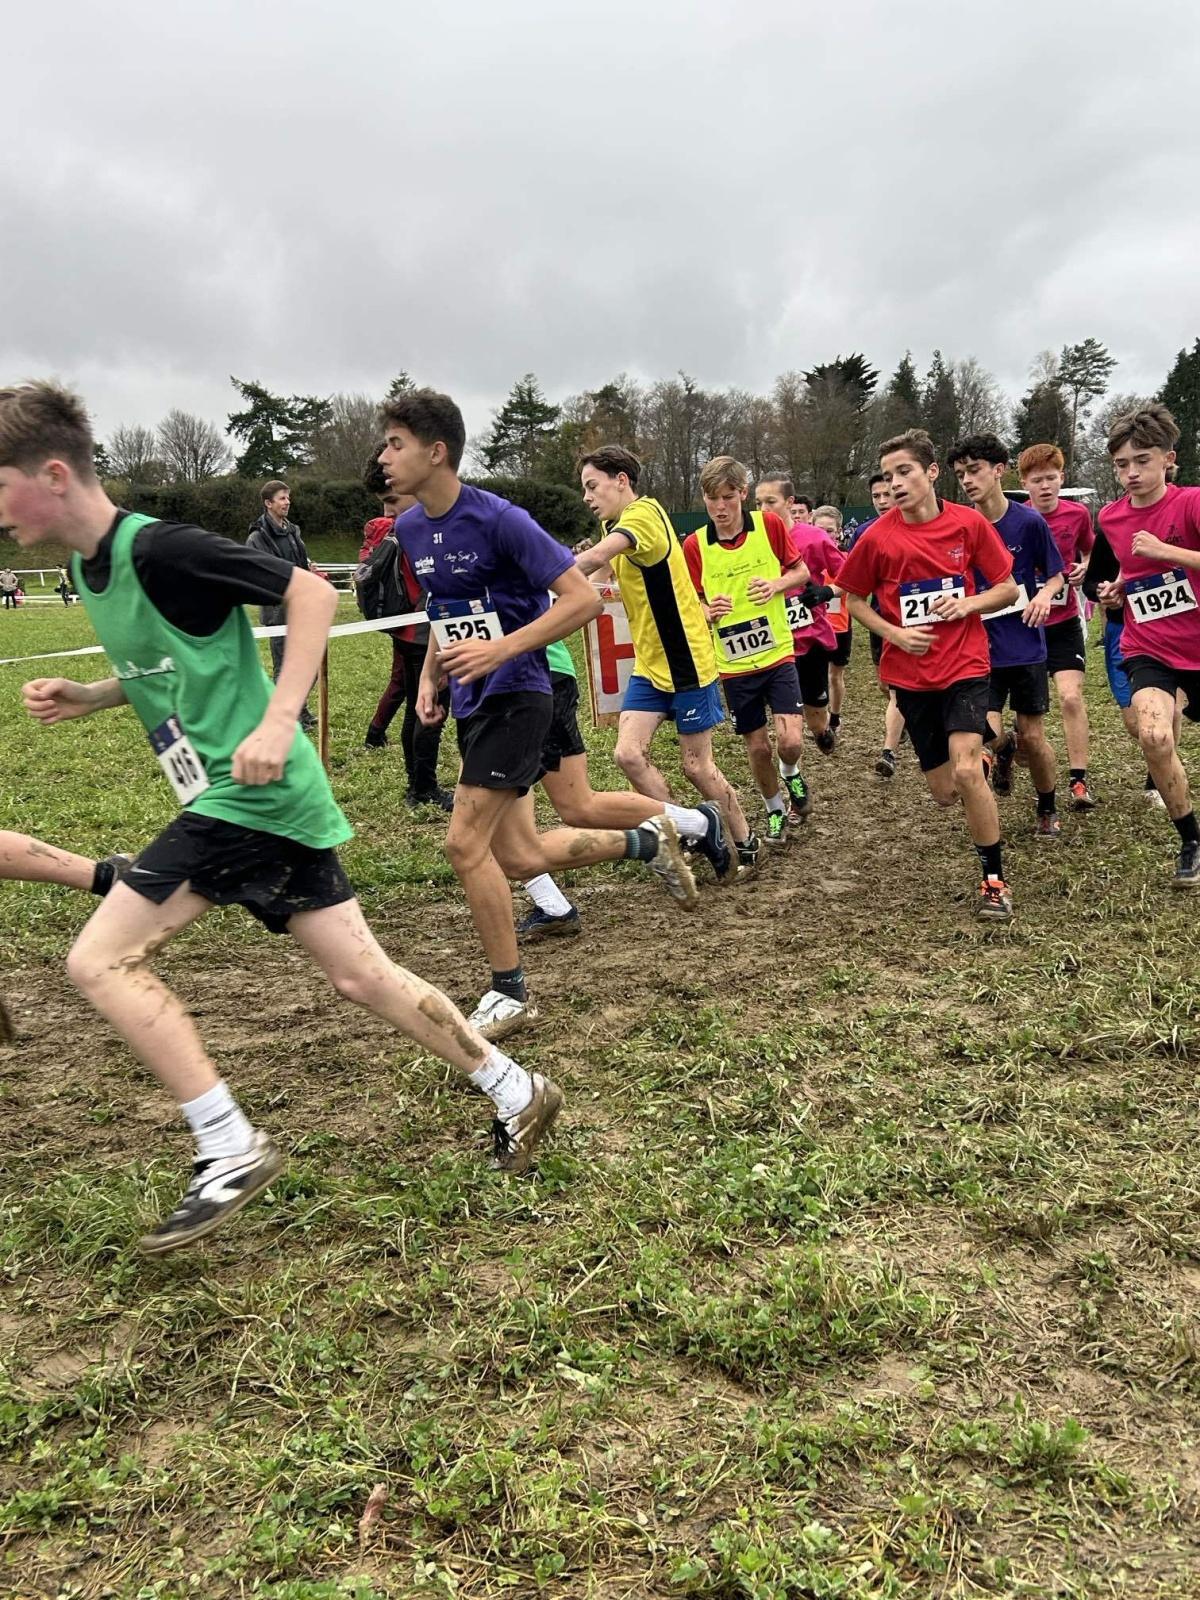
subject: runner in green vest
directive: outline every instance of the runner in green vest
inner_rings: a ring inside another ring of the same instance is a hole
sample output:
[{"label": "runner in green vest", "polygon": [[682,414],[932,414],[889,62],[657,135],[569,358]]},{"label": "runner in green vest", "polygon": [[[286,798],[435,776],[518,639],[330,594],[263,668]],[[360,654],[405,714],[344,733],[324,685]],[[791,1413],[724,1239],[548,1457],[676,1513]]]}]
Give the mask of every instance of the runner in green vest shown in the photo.
[{"label": "runner in green vest", "polygon": [[[562,1104],[560,1090],[539,1074],[530,1074],[473,1031],[444,994],[391,962],[369,931],[334,849],[352,833],[297,719],[317,672],[337,602],[333,589],[313,574],[200,529],[129,514],[114,507],[95,475],[90,424],[79,398],[46,382],[0,390],[0,518],[24,549],[50,537],[74,549],[74,579],[116,675],[92,684],[45,677],[24,685],[29,714],[49,725],[129,703],[137,715],[183,810],[114,887],[73,945],[67,967],[75,983],[177,1100],[197,1143],[194,1174],[178,1206],[140,1242],[152,1254],[180,1248],[208,1234],[269,1184],[283,1166],[281,1155],[265,1131],[253,1128],[215,1069],[181,1003],[150,971],[153,955],[215,904],[242,904],[271,931],[292,933],[341,994],[385,1018],[427,1051],[453,1064],[493,1100],[495,1163],[505,1171],[523,1172]],[[275,685],[265,676],[243,606],[287,605],[288,631],[284,661]]]},{"label": "runner in green vest", "polygon": [[[746,508],[750,473],[731,456],[717,456],[704,467],[699,480],[709,521],[683,542],[689,571],[710,624],[723,690],[736,732],[744,737],[752,770],[767,809],[766,843],[781,844],[787,840],[788,783],[798,775],[803,742],[803,709],[786,594],[805,587],[810,573],[792,543],[790,533],[778,516]],[[768,731],[768,712],[774,722],[779,764],[777,768]]]}]

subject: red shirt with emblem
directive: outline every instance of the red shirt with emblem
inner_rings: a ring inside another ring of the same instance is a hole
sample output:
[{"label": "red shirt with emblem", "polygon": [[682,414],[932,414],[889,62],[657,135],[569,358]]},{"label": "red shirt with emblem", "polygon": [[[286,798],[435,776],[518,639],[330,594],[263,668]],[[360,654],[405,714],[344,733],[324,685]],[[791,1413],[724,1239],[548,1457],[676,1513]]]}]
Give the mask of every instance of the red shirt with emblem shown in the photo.
[{"label": "red shirt with emblem", "polygon": [[[978,568],[991,587],[1011,577],[1013,558],[993,525],[976,508],[945,502],[938,516],[928,523],[907,523],[898,507],[885,512],[856,543],[837,576],[837,587],[864,598],[874,593],[882,618],[898,627],[901,623],[900,586],[922,581],[959,579],[967,597],[977,593],[973,573]],[[935,638],[927,654],[912,656],[885,638],[879,677],[888,686],[919,691],[940,690],[965,679],[987,676],[990,669],[988,640],[982,619],[978,614],[957,621],[929,623]]]}]

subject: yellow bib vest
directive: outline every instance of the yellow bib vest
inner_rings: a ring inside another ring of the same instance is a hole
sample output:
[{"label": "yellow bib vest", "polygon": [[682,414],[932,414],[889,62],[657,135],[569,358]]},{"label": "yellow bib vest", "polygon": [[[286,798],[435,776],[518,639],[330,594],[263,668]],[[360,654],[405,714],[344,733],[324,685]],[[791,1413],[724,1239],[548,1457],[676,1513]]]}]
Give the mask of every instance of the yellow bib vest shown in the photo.
[{"label": "yellow bib vest", "polygon": [[742,543],[736,547],[720,542],[711,523],[696,532],[702,559],[702,586],[708,603],[717,595],[729,596],[733,610],[712,622],[712,633],[719,670],[724,675],[759,672],[793,657],[793,643],[785,597],[781,592],[764,603],[749,599],[748,586],[755,577],[776,581],[783,570],[770,542],[762,512],[751,513],[751,527]]}]

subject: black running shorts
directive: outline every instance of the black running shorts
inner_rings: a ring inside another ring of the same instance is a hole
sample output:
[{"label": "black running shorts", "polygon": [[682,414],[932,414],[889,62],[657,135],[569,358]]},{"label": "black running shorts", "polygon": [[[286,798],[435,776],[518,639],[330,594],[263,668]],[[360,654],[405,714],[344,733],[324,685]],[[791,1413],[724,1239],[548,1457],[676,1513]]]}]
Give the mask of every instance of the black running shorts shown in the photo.
[{"label": "black running shorts", "polygon": [[541,774],[558,771],[564,758],[586,754],[586,746],[580,730],[577,717],[580,698],[578,681],[573,675],[551,672],[553,707],[552,721],[543,746],[541,758]]},{"label": "black running shorts", "polygon": [[187,811],[181,813],[136,859],[123,881],[136,893],[161,906],[182,884],[215,905],[240,904],[273,933],[284,933],[293,914],[323,909],[356,898],[334,849],[313,849],[289,838]]},{"label": "black running shorts", "polygon": [[1136,694],[1141,689],[1154,688],[1162,690],[1174,696],[1177,691],[1183,691],[1185,697],[1184,714],[1191,722],[1200,722],[1200,669],[1179,669],[1144,655],[1125,657],[1124,664],[1132,692]]},{"label": "black running shorts", "polygon": [[763,671],[730,676],[722,679],[722,688],[737,735],[748,735],[766,726],[768,710],[779,715],[801,715],[803,708],[794,659],[790,657]]},{"label": "black running shorts", "polygon": [[990,677],[982,676],[958,681],[943,688],[930,691],[917,691],[900,687],[895,688],[898,709],[902,714],[922,772],[930,772],[949,761],[949,734],[956,732],[986,734],[990,687]]},{"label": "black running shorts", "polygon": [[1078,618],[1072,618],[1065,622],[1045,627],[1047,649],[1047,671],[1051,677],[1061,671],[1073,671],[1084,672],[1086,667],[1085,647],[1086,643],[1082,621]]},{"label": "black running shorts", "polygon": [[829,702],[829,670],[831,654],[824,646],[812,645],[807,651],[795,657],[795,661],[802,701],[805,706],[820,709],[827,707]]},{"label": "black running shorts", "polygon": [[1045,715],[1049,709],[1049,682],[1046,662],[992,668],[990,675],[989,711],[1002,713],[1007,703],[1015,713],[1028,716]]},{"label": "black running shorts", "polygon": [[515,691],[486,697],[476,712],[455,724],[462,765],[459,783],[487,789],[514,790],[522,796],[537,782],[543,769],[543,750],[553,721],[554,705],[552,693],[536,691]]}]

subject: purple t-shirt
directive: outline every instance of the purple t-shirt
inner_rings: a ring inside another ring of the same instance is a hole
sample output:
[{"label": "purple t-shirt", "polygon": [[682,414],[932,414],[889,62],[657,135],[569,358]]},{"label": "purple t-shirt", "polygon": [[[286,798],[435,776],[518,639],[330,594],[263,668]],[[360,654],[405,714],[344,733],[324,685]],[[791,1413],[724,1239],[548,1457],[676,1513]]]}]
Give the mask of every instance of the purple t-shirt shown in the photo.
[{"label": "purple t-shirt", "polygon": [[[571,553],[542,529],[526,511],[489,492],[464,484],[454,505],[442,517],[430,518],[419,504],[398,517],[394,530],[420,584],[428,593],[432,615],[436,603],[477,600],[495,612],[506,635],[533,621],[549,608],[548,588],[575,562]],[[476,712],[487,696],[518,691],[552,692],[544,649],[519,655],[485,677],[465,685],[451,679],[451,710],[460,721]]]},{"label": "purple t-shirt", "polygon": [[[1020,609],[995,617],[984,615],[993,669],[1038,663],[1046,659],[1047,651],[1044,628],[1027,626],[1020,614],[1048,578],[1063,571],[1063,563],[1057,544],[1045,519],[1028,505],[1011,501],[1007,510],[994,526],[1014,558],[1012,576],[1022,591],[1018,602]],[[987,588],[986,582],[979,582],[979,588]]]}]

